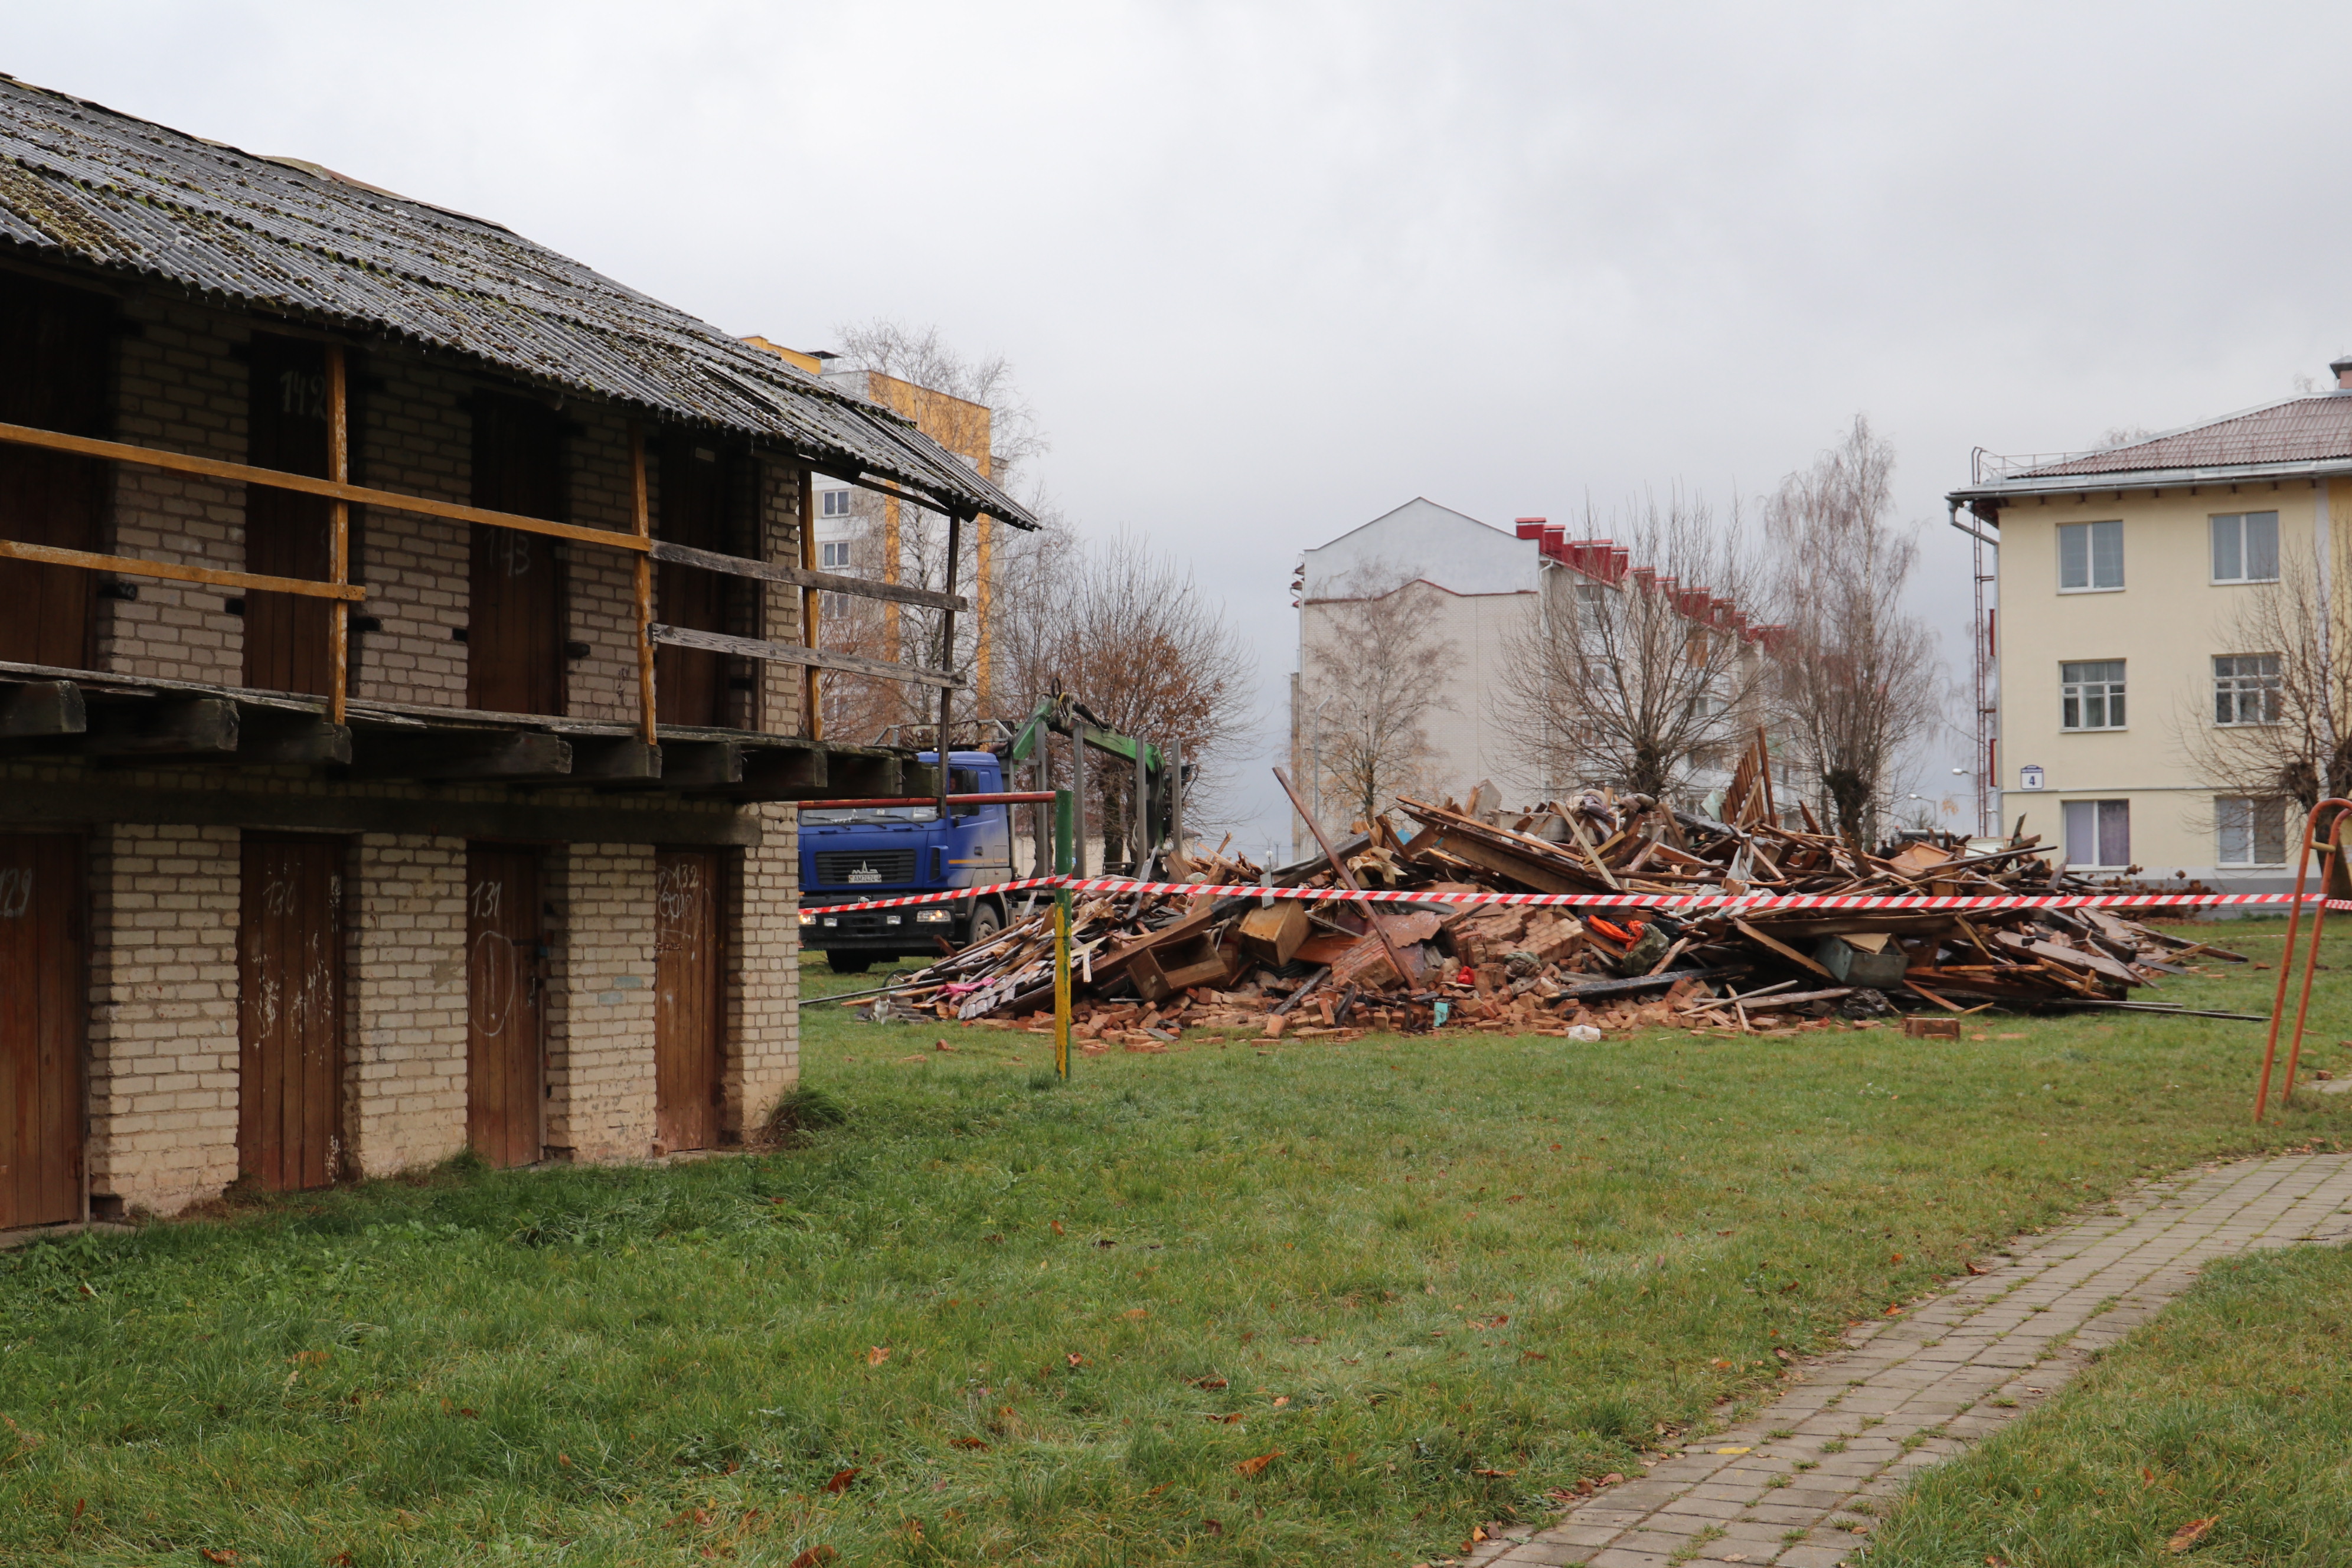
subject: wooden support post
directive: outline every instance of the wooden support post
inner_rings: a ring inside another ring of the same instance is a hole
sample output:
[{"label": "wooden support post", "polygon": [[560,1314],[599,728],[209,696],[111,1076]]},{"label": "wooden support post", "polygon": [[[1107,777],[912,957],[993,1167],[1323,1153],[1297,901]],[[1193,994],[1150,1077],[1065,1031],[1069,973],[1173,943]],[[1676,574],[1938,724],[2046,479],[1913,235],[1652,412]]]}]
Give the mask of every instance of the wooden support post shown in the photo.
[{"label": "wooden support post", "polygon": [[[325,348],[329,434],[329,479],[340,486],[350,483],[350,461],[346,355],[341,344],[330,344]],[[350,600],[337,597],[330,602],[330,721],[338,727],[345,723],[348,691]],[[350,502],[339,498],[331,501],[330,581],[339,586],[350,582]]]},{"label": "wooden support post", "polygon": [[[814,469],[804,467],[801,470],[800,502],[800,550],[802,569],[815,572],[819,565]],[[812,663],[803,670],[803,735],[810,740],[823,739],[821,668]],[[814,652],[820,644],[822,596],[818,589],[803,587],[801,604],[803,646]]]},{"label": "wooden support post", "polygon": [[[1286,770],[1276,766],[1273,773],[1315,838],[1330,866],[1336,879],[1351,890],[1361,891],[1360,883],[1331,844],[1318,822],[1307,810]],[[1401,983],[1410,991],[1417,976],[1410,970],[1380,913],[1369,909],[1365,911]]]},{"label": "wooden support post", "polygon": [[[938,743],[940,821],[943,824],[948,820],[948,805],[951,710],[955,688],[944,685],[940,690],[940,716]],[[962,519],[961,512],[950,512],[948,527],[945,592],[953,596],[958,584]],[[955,646],[955,611],[951,608],[942,608],[939,668],[943,673],[953,670]]]},{"label": "wooden support post", "polygon": [[629,430],[633,483],[634,534],[646,545],[634,560],[634,605],[637,652],[640,739],[648,748],[657,744],[656,651],[651,634],[653,613],[652,563],[650,557],[651,525],[648,484],[642,425],[632,420]]}]

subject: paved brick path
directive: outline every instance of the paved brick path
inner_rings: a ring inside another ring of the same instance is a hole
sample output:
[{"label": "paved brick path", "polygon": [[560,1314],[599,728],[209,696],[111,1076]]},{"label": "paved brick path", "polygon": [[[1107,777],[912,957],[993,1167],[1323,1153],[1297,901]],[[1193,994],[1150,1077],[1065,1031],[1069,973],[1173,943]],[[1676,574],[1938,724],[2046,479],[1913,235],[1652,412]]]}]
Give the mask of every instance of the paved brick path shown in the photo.
[{"label": "paved brick path", "polygon": [[2352,1155],[2282,1156],[2221,1165],[2139,1187],[2094,1217],[2014,1244],[1977,1275],[1898,1318],[1852,1331],[1844,1352],[1816,1362],[1769,1407],[1581,1505],[1549,1531],[1512,1534],[1479,1548],[1475,1564],[1661,1568],[1684,1562],[1831,1568],[1855,1554],[1871,1526],[1912,1473],[1989,1433],[2058,1390],[2100,1348],[2115,1342],[2183,1290],[2207,1259],[2263,1247],[2352,1238]]}]

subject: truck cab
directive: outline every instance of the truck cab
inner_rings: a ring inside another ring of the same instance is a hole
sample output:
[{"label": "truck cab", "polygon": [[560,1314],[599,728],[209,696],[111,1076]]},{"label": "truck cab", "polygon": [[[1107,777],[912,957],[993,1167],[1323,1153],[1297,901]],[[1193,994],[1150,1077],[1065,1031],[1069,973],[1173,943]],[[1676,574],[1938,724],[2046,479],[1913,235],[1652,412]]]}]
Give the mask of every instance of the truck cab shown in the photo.
[{"label": "truck cab", "polygon": [[[1013,878],[1011,807],[1003,805],[953,806],[943,823],[934,803],[877,807],[803,808],[800,814],[800,931],[803,947],[824,952],[835,972],[860,973],[877,961],[939,956],[941,942],[959,948],[1002,930],[1007,914],[1001,895],[978,896],[929,905],[832,913],[833,906],[872,899],[934,892],[1005,881]],[[999,794],[1004,790],[1000,758],[986,751],[949,752],[949,794]],[[919,759],[935,765],[939,753],[929,751]]]}]

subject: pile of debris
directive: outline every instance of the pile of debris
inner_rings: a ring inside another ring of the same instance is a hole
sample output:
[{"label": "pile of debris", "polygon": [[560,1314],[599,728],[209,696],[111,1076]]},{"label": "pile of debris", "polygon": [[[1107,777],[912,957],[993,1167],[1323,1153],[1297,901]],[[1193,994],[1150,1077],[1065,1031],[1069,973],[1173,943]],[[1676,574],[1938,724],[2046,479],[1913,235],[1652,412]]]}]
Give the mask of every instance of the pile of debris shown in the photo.
[{"label": "pile of debris", "polygon": [[[1579,1036],[1663,1024],[1753,1032],[1922,1009],[1958,1014],[1990,1005],[2183,1009],[2130,998],[2199,956],[2244,963],[2241,956],[2099,910],[1715,910],[1346,902],[1242,896],[1130,895],[1082,897],[1072,927],[1075,1034],[1093,1048],[1161,1049],[1188,1027],[1254,1029],[1271,1037],[1449,1028]],[[1504,812],[1485,784],[1466,806],[1400,799],[1409,836],[1384,815],[1328,854],[1265,874],[1244,860],[1173,861],[1171,878],[1203,884],[1374,888],[1412,893],[2045,895],[2102,890],[2053,867],[2035,837],[1971,850],[1917,842],[1887,858],[1859,852],[1799,809],[1801,828],[1774,821],[1766,792],[1741,790],[1736,774],[1728,823],[1671,809],[1646,796],[1596,789],[1526,812]],[[1051,910],[1042,910],[910,978],[886,1005],[941,1017],[1027,1021],[1054,1006]]]}]

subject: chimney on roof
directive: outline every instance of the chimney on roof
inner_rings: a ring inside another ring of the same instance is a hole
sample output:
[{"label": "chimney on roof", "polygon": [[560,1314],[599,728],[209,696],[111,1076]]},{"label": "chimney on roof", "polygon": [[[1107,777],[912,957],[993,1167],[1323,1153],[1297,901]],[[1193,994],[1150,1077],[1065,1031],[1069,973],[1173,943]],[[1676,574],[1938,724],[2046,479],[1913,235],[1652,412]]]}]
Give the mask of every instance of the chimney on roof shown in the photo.
[{"label": "chimney on roof", "polygon": [[2337,386],[2339,390],[2352,390],[2352,354],[2347,354],[2330,363],[2329,369],[2337,376]]},{"label": "chimney on roof", "polygon": [[1543,531],[1548,519],[1538,516],[1515,518],[1515,531],[1517,538],[1523,541],[1539,539]]}]

